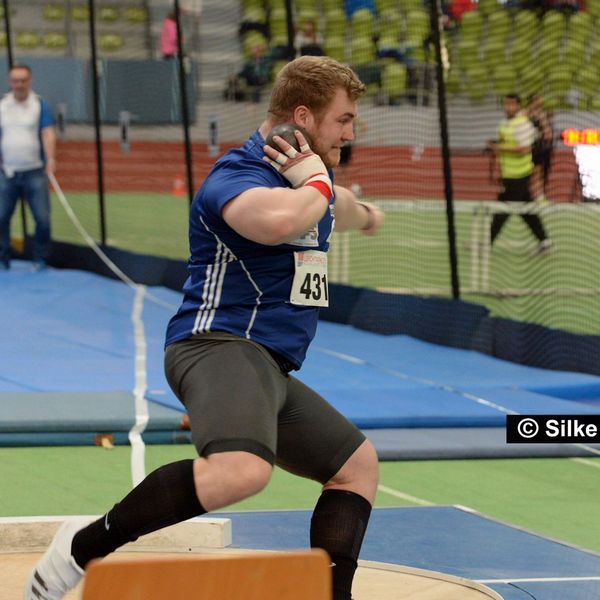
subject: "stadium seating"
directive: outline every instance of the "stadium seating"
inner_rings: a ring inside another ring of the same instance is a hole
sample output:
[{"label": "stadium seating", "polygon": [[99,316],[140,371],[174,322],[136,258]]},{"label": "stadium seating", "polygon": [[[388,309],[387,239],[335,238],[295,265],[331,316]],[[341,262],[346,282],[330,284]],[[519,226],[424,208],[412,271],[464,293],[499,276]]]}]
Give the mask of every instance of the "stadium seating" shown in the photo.
[{"label": "stadium seating", "polygon": [[324,44],[325,54],[341,62],[346,62],[346,46],[345,37],[338,35],[331,35],[326,37]]},{"label": "stadium seating", "polygon": [[65,34],[61,32],[48,32],[43,35],[43,42],[45,47],[51,50],[64,50],[67,46],[67,38]]},{"label": "stadium seating", "polygon": [[123,47],[124,41],[120,35],[112,33],[106,33],[99,36],[98,46],[102,51],[111,52],[117,51]]},{"label": "stadium seating", "polygon": [[402,23],[400,14],[397,9],[389,8],[384,8],[379,14],[379,32],[381,37],[393,37],[397,40],[400,38]]},{"label": "stadium seating", "polygon": [[373,62],[376,57],[376,50],[374,42],[370,36],[357,36],[352,37],[350,49],[351,51],[351,63],[354,65],[362,65]]},{"label": "stadium seating", "polygon": [[490,14],[487,19],[487,25],[485,33],[488,42],[492,41],[498,44],[506,44],[510,27],[510,21],[508,13],[506,10],[499,10]]},{"label": "stadium seating", "polygon": [[575,84],[577,88],[581,93],[582,97],[579,103],[579,108],[584,109],[590,107],[591,102],[596,98],[600,97],[600,71],[593,65],[588,64],[576,73]]},{"label": "stadium seating", "polygon": [[356,10],[352,15],[351,20],[351,29],[352,37],[366,37],[373,38],[374,30],[374,14],[368,9],[365,8]]},{"label": "stadium seating", "polygon": [[31,31],[21,31],[16,34],[15,38],[16,46],[21,49],[31,49],[35,48],[39,45],[40,41],[39,35],[35,32]]},{"label": "stadium seating", "polygon": [[405,65],[398,63],[384,64],[381,77],[381,90],[386,102],[392,104],[401,101],[406,94],[407,90],[407,70]]},{"label": "stadium seating", "polygon": [[547,11],[542,18],[542,40],[553,41],[551,42],[559,43],[562,39],[566,31],[566,19],[563,13],[556,11]]},{"label": "stadium seating", "polygon": [[408,11],[406,15],[406,29],[407,33],[406,38],[406,43],[410,45],[416,45],[421,43],[430,34],[430,22],[428,13],[422,9],[414,9]]},{"label": "stadium seating", "polygon": [[462,17],[460,22],[459,33],[461,39],[470,39],[475,40],[478,44],[481,37],[482,26],[483,22],[483,17],[481,12],[477,10],[473,10],[465,13]]},{"label": "stadium seating", "polygon": [[338,8],[336,9],[331,9],[325,12],[325,43],[330,36],[341,36],[345,34],[347,25],[346,16],[343,10]]},{"label": "stadium seating", "polygon": [[477,64],[472,66],[467,70],[467,74],[465,86],[466,95],[474,102],[478,102],[484,99],[488,95],[489,79],[488,73],[484,66]]},{"label": "stadium seating", "polygon": [[65,8],[63,4],[45,4],[42,9],[43,18],[47,20],[54,21],[62,21],[65,16]]},{"label": "stadium seating", "polygon": [[513,66],[509,64],[498,64],[494,69],[492,77],[492,84],[494,93],[497,98],[503,98],[506,94],[514,92],[517,88],[517,77],[516,72]]}]

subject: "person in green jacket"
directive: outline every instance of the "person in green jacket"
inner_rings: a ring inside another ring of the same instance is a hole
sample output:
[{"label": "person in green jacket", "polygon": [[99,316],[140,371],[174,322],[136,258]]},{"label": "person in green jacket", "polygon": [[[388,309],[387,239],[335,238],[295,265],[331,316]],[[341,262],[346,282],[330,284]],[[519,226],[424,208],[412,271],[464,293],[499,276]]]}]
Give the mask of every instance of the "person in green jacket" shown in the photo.
[{"label": "person in green jacket", "polygon": [[[532,147],[535,137],[535,129],[525,112],[521,110],[521,102],[518,95],[512,93],[506,95],[503,99],[503,106],[506,118],[501,121],[498,128],[498,140],[488,142],[488,149],[493,152],[499,162],[501,181],[501,190],[498,196],[498,200],[504,202],[516,202],[531,203],[532,199],[530,191],[530,177],[534,169],[532,154]],[[546,254],[552,248],[552,242],[547,236],[541,220],[537,214],[523,213],[522,217],[538,241],[537,254]],[[491,223],[491,243],[493,243],[510,215],[509,213],[496,213]]]}]

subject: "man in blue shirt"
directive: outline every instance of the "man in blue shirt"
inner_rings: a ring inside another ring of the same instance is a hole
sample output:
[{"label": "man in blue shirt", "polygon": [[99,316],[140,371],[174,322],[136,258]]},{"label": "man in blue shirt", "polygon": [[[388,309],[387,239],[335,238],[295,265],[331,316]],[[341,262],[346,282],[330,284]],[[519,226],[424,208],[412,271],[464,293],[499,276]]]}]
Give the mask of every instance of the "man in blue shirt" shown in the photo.
[{"label": "man in blue shirt", "polygon": [[48,104],[31,90],[32,76],[30,68],[25,65],[14,65],[9,72],[9,83],[12,90],[0,100],[0,151],[1,157],[0,182],[0,270],[7,270],[10,265],[10,221],[20,196],[27,201],[35,220],[36,226],[33,247],[33,271],[45,268],[50,248],[50,207],[47,174],[54,173],[56,166],[56,137],[53,127],[54,121]]},{"label": "man in blue shirt", "polygon": [[[311,546],[326,549],[332,560],[333,600],[350,600],[353,576],[377,488],[378,462],[374,448],[361,432],[321,397],[289,373],[300,368],[315,332],[319,307],[328,305],[327,252],[332,231],[356,229],[370,236],[379,230],[384,216],[375,205],[359,202],[352,191],[333,185],[331,169],[338,164],[341,146],[352,139],[358,99],[366,88],[352,70],[328,57],[304,56],[285,65],[274,84],[267,118],[242,147],[228,152],[217,161],[196,196],[190,214],[190,260],[183,302],[167,328],[165,363],[168,382],[187,410],[198,458],[171,463],[156,470],[100,519],[88,525],[68,520],[32,574],[24,598],[31,600],[43,590],[47,600],[59,599],[79,581],[87,564],[141,535],[247,498],[266,487],[275,464],[293,473],[322,483],[322,492],[311,519]],[[298,150],[278,136],[271,147],[264,142],[273,126],[287,122],[303,128],[313,141],[311,148],[301,132],[295,131]]]}]

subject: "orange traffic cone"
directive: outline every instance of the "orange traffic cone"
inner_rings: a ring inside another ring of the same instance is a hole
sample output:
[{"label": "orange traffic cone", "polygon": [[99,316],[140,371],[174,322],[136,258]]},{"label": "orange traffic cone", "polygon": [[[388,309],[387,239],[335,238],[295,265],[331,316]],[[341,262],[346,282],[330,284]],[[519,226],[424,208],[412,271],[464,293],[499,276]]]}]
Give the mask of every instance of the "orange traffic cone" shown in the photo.
[{"label": "orange traffic cone", "polygon": [[177,175],[173,181],[172,191],[172,195],[176,197],[181,197],[185,195],[185,182],[183,176]]}]

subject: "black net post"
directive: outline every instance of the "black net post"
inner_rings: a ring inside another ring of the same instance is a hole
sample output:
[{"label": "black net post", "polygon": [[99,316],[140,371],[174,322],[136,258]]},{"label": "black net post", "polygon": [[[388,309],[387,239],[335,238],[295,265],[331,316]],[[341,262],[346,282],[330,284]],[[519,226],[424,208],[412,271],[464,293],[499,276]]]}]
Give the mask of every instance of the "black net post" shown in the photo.
[{"label": "black net post", "polygon": [[104,177],[102,144],[100,114],[99,79],[95,19],[95,0],[88,0],[89,14],[89,24],[92,78],[93,106],[95,133],[95,140],[97,167],[97,179],[99,200],[100,220],[100,240],[102,245],[106,245],[106,227]]},{"label": "black net post", "polygon": [[430,13],[432,38],[434,43],[436,71],[439,118],[444,181],[444,191],[446,206],[448,241],[452,294],[455,299],[460,298],[460,288],[458,272],[458,261],[456,245],[456,234],[454,214],[452,177],[447,115],[447,108],[445,92],[444,71],[442,59],[441,26],[442,11],[441,6],[441,0],[432,0],[430,4],[431,8]]},{"label": "black net post", "polygon": [[177,33],[177,55],[179,74],[179,80],[181,104],[182,124],[184,136],[184,146],[188,200],[191,206],[195,191],[192,166],[192,152],[190,136],[190,121],[188,107],[188,95],[187,91],[186,66],[185,62],[187,59],[183,52],[182,29],[181,22],[180,5],[179,0],[174,0],[175,17]]}]

